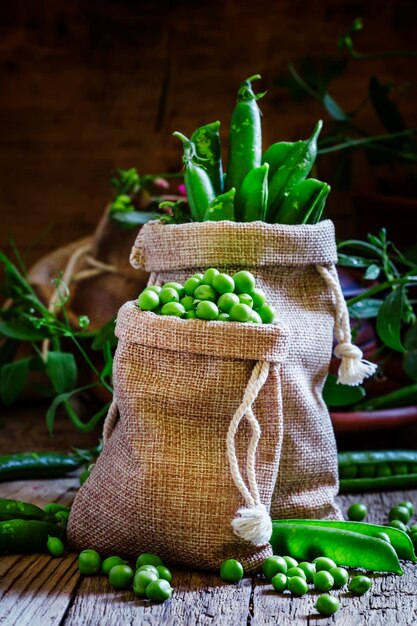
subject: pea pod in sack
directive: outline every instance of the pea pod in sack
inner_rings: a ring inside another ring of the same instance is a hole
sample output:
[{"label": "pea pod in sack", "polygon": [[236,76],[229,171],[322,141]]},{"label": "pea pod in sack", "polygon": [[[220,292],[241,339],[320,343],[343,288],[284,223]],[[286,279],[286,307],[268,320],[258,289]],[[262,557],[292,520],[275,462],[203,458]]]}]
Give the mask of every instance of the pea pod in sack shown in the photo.
[{"label": "pea pod in sack", "polygon": [[243,181],[241,188],[236,198],[236,208],[235,206],[236,221],[246,222],[260,220],[264,221],[266,212],[268,197],[268,176],[269,164],[265,163],[259,167],[252,170],[248,173]]},{"label": "pea pod in sack", "polygon": [[342,452],[338,453],[339,481],[339,493],[350,492],[355,492],[413,487],[417,485],[417,450],[383,450],[379,451],[364,451]]},{"label": "pea pod in sack", "polygon": [[390,572],[402,575],[403,572],[394,549],[391,545],[382,539],[368,536],[355,532],[333,528],[327,528],[300,524],[296,522],[286,521],[277,523],[273,522],[273,529],[270,541],[275,554],[292,556],[293,558],[310,561],[320,556],[331,558],[338,565],[352,567],[360,567],[372,571]]},{"label": "pea pod in sack", "polygon": [[303,526],[338,529],[342,531],[349,531],[364,535],[375,538],[375,534],[382,531],[387,534],[398,557],[405,560],[417,561],[412,542],[409,536],[401,530],[392,527],[364,522],[327,520],[298,519],[300,520],[279,520],[273,521],[274,525],[286,524],[288,523]]},{"label": "pea pod in sack", "polygon": [[233,188],[226,192],[218,196],[211,201],[204,216],[204,221],[221,221],[226,220],[235,221],[235,211],[234,202],[236,190]]},{"label": "pea pod in sack", "polygon": [[260,75],[255,75],[243,81],[238,91],[237,103],[232,114],[229,137],[229,156],[225,186],[226,191],[234,187],[238,193],[245,177],[251,170],[261,165],[262,149],[261,115],[257,102],[265,93],[255,94],[251,84],[253,80],[260,79]]},{"label": "pea pod in sack", "polygon": [[184,180],[191,215],[194,221],[203,221],[206,212],[210,202],[215,198],[215,194],[213,186],[205,167],[196,162],[196,149],[194,143],[182,134],[174,131],[173,135],[177,137],[183,142],[184,150],[183,160],[185,169]]},{"label": "pea pod in sack", "polygon": [[48,536],[58,537],[62,537],[63,531],[59,526],[51,522],[38,520],[13,519],[0,522],[0,553],[27,553],[46,552],[47,546]]},{"label": "pea pod in sack", "polygon": [[199,127],[191,136],[191,142],[195,144],[196,156],[203,162],[201,163],[205,168],[213,186],[214,191],[217,195],[222,193],[223,189],[223,177],[220,132],[220,122],[218,121]]},{"label": "pea pod in sack", "polygon": [[317,139],[320,133],[323,123],[320,119],[311,136],[307,141],[297,142],[290,151],[286,159],[269,182],[269,194],[266,221],[271,222],[275,222],[275,217],[285,200],[297,185],[307,178],[314,164],[317,154]]},{"label": "pea pod in sack", "polygon": [[305,143],[305,141],[301,140],[296,142],[277,142],[268,147],[262,156],[261,163],[268,163],[269,165],[268,179],[270,180],[288,157],[291,151],[294,147]]},{"label": "pea pod in sack", "polygon": [[330,191],[330,186],[323,182],[313,178],[309,178],[300,182],[284,200],[274,219],[274,223],[291,224],[303,224],[308,223],[313,224],[319,222],[322,215],[327,197]]}]

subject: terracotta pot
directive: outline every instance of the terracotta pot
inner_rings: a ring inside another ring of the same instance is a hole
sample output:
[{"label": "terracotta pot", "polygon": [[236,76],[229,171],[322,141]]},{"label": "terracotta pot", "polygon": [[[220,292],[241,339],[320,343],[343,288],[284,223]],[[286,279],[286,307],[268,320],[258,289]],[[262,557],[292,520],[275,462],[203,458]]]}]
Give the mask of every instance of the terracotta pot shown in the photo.
[{"label": "terracotta pot", "polygon": [[334,429],[336,433],[343,433],[360,431],[383,430],[387,430],[409,425],[417,422],[417,406],[412,406],[382,410],[347,412],[331,411],[330,413]]}]

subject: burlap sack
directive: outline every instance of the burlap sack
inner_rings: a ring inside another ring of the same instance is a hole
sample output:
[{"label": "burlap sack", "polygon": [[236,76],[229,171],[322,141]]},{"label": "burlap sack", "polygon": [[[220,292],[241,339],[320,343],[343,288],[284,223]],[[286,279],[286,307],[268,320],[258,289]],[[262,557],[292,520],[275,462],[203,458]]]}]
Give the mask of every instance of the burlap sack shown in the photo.
[{"label": "burlap sack", "polygon": [[53,307],[53,299],[56,294],[53,279],[60,276],[69,288],[70,296],[66,306],[70,321],[74,327],[78,327],[78,315],[87,315],[90,320],[90,328],[95,331],[115,316],[120,306],[130,298],[134,298],[145,285],[148,278],[147,273],[134,271],[129,262],[129,254],[137,234],[137,229],[124,229],[110,218],[106,209],[93,235],[70,243],[53,251],[39,260],[29,271],[28,278],[42,300]]},{"label": "burlap sack", "polygon": [[119,340],[114,367],[114,400],[104,428],[105,447],[89,479],[76,495],[69,522],[68,537],[75,548],[93,547],[105,554],[118,553],[133,557],[144,550],[158,553],[168,562],[196,568],[217,569],[224,558],[240,558],[247,572],[254,570],[270,550],[271,518],[337,518],[341,515],[333,500],[338,488],[336,447],[330,419],[321,394],[332,351],[333,327],[339,343],[337,356],[341,357],[340,382],[356,384],[373,370],[351,341],[347,312],[334,266],[336,251],[333,224],[328,221],[312,226],[281,226],[258,222],[243,224],[229,222],[180,225],[147,224],[140,233],[130,259],[135,267],[150,272],[150,284],[185,280],[189,275],[212,266],[232,272],[249,268],[279,314],[277,325],[257,325],[177,319],[139,311],[134,302],[126,303],[119,312],[116,330]]}]

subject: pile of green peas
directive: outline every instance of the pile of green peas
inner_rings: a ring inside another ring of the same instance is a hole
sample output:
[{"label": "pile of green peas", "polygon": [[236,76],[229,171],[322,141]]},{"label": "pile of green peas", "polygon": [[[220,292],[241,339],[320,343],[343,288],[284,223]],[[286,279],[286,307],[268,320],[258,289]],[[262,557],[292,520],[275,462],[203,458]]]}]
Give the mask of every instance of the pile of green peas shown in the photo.
[{"label": "pile of green peas", "polygon": [[[274,555],[268,557],[263,561],[262,570],[263,576],[269,581],[277,592],[289,591],[293,595],[300,596],[305,595],[309,590],[309,583],[314,590],[321,592],[327,592],[331,590],[341,589],[349,583],[348,590],[352,595],[359,596],[369,591],[372,585],[371,579],[363,575],[355,575],[349,580],[349,573],[345,568],[337,566],[332,559],[325,557],[318,557],[311,562],[303,561],[299,563],[296,559],[290,556],[282,556]],[[234,559],[228,559],[221,564],[220,573],[221,579],[227,582],[239,582],[245,573],[240,562]],[[340,601],[334,596],[325,593],[317,598],[315,608],[320,614],[326,616],[331,616],[340,609]]]},{"label": "pile of green peas", "polygon": [[[417,549],[417,523],[415,523],[408,525],[415,512],[413,503],[409,501],[401,501],[389,510],[386,526],[393,527],[408,533],[415,549]],[[362,503],[356,502],[351,505],[347,512],[348,519],[355,521],[362,521],[367,517],[368,511],[366,506]],[[389,542],[390,542],[389,536],[381,530],[376,536]]]},{"label": "pile of green peas", "polygon": [[97,550],[87,549],[81,552],[78,557],[78,566],[80,573],[90,576],[100,574],[107,576],[110,584],[115,590],[126,590],[132,588],[135,595],[156,602],[163,602],[171,597],[173,589],[170,584],[172,580],[172,573],[163,563],[162,559],[157,555],[150,553],[144,553],[138,556],[134,569],[127,561],[118,556],[110,556],[103,560]]},{"label": "pile of green peas", "polygon": [[161,286],[153,285],[144,289],[138,297],[138,307],[144,311],[150,311],[159,315],[168,315],[188,319],[193,319],[241,322],[245,323],[266,324],[275,323],[276,313],[273,307],[266,303],[266,295],[262,290],[256,287],[256,279],[250,271],[239,271],[232,275],[220,272],[217,268],[208,268],[204,274],[200,273],[193,274],[182,284],[175,282],[168,282]]}]

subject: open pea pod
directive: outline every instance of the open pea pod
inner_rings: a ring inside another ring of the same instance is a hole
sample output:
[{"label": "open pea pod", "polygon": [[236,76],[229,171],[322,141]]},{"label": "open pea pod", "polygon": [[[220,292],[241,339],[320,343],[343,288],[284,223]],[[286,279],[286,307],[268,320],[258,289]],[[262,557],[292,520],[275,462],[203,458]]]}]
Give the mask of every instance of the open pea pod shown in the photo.
[{"label": "open pea pod", "polygon": [[235,217],[234,201],[236,192],[235,188],[232,188],[223,194],[221,194],[212,200],[209,204],[204,216],[203,221],[220,221],[227,220],[234,221]]},{"label": "open pea pod", "polygon": [[46,552],[48,536],[55,536],[62,537],[64,532],[58,525],[47,521],[37,520],[12,519],[0,522],[0,554],[4,552],[11,553],[29,553]]},{"label": "open pea pod", "polygon": [[337,565],[352,567],[360,567],[372,571],[390,572],[402,575],[403,571],[394,548],[384,540],[351,531],[334,528],[326,528],[287,522],[273,522],[273,531],[270,541],[274,554],[289,555],[297,559],[310,561],[320,556],[328,557],[335,561]]},{"label": "open pea pod", "polygon": [[274,219],[274,223],[293,224],[318,223],[322,215],[327,197],[330,191],[330,186],[323,182],[313,178],[309,178],[298,183],[294,189],[285,197],[280,208],[275,215]]},{"label": "open pea pod", "polygon": [[268,192],[268,176],[269,164],[265,163],[259,167],[251,170],[244,179],[239,192],[236,197],[235,208],[236,221],[244,222],[264,220],[267,206]]},{"label": "open pea pod", "polygon": [[333,528],[353,532],[372,537],[377,533],[382,531],[389,536],[392,546],[397,554],[398,558],[415,562],[417,559],[414,552],[414,548],[410,538],[404,531],[391,527],[363,522],[350,521],[316,520],[304,519],[302,520],[279,520],[273,521],[273,525],[292,524],[303,526],[326,528]]},{"label": "open pea pod", "polygon": [[196,156],[202,160],[202,165],[204,166],[211,181],[216,194],[221,194],[223,190],[223,178],[221,150],[220,127],[220,122],[217,121],[198,128],[191,136],[191,140],[194,144],[196,149]]}]

